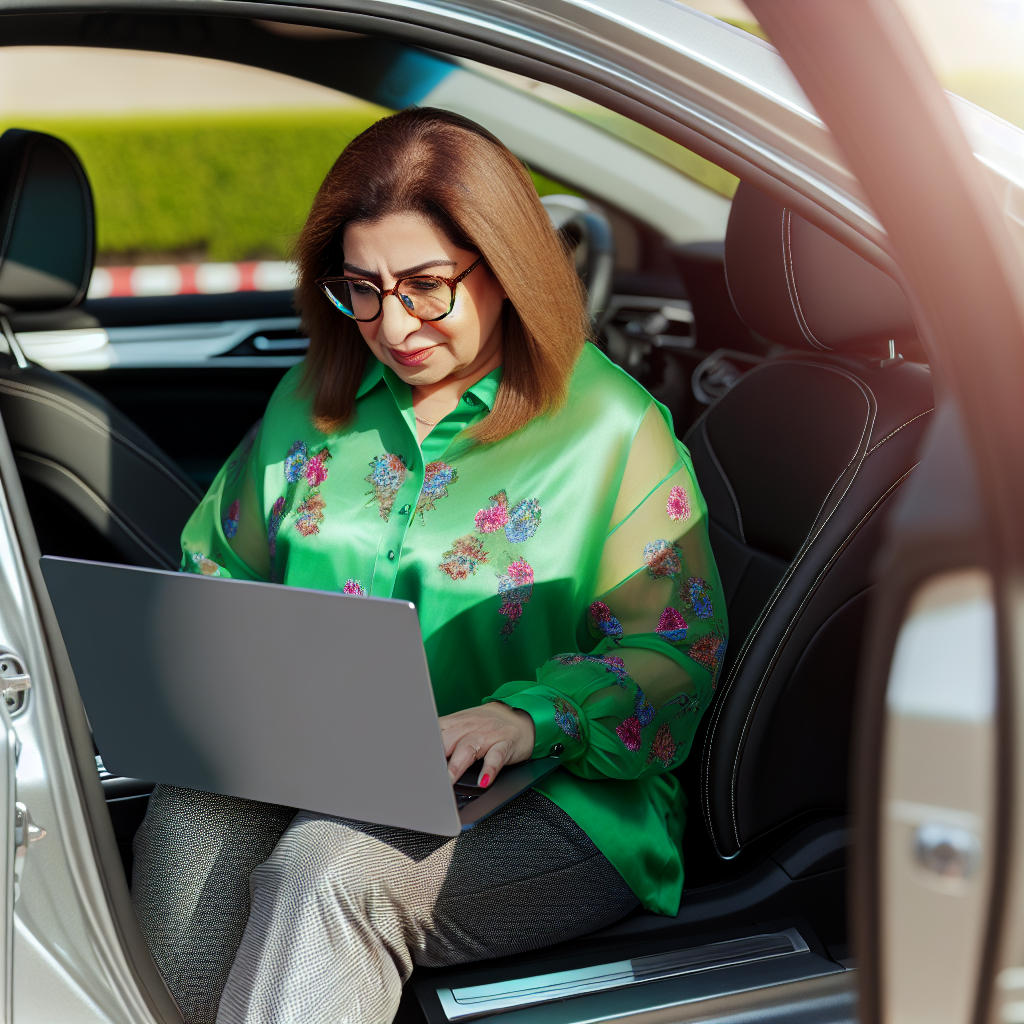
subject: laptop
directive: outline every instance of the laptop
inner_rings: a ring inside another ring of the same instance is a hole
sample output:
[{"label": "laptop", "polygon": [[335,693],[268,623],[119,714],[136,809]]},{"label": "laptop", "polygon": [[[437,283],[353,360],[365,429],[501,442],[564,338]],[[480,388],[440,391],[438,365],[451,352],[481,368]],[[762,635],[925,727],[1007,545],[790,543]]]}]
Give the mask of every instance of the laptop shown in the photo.
[{"label": "laptop", "polygon": [[41,568],[103,764],[112,774],[309,810],[330,815],[446,836],[471,828],[558,767],[558,759],[550,756],[505,767],[486,790],[476,786],[479,763],[451,785],[415,606],[411,602],[45,556]]}]

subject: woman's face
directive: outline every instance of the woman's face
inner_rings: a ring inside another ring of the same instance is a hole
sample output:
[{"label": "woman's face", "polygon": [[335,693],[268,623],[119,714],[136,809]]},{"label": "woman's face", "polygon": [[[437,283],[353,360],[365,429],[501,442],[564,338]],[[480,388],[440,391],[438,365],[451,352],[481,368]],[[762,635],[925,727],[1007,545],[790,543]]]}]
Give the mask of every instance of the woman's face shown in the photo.
[{"label": "woman's face", "polygon": [[[444,319],[425,323],[410,314],[396,295],[384,298],[382,314],[375,321],[358,323],[359,330],[374,355],[412,386],[422,386],[475,375],[478,370],[494,368],[501,363],[501,309],[506,294],[485,263],[481,263],[457,286],[454,308]],[[457,247],[428,219],[417,213],[389,214],[375,221],[349,223],[343,233],[344,269],[347,276],[362,276],[387,291],[401,278],[418,274],[455,278],[478,260],[480,254]]]}]

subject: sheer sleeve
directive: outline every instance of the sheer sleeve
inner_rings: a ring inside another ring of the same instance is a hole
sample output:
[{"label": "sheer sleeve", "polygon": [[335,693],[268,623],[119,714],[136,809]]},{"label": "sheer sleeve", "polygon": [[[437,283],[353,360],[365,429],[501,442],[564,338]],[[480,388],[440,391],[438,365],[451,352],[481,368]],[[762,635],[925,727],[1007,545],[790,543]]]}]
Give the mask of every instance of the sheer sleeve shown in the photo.
[{"label": "sheer sleeve", "polygon": [[268,581],[271,574],[271,556],[267,524],[263,514],[258,459],[261,424],[257,422],[248,433],[216,476],[207,493],[185,527],[182,537],[182,571],[225,577]]},{"label": "sheer sleeve", "polygon": [[724,600],[708,537],[706,507],[695,482],[688,457],[672,435],[659,407],[652,403],[633,441],[580,636],[589,636],[589,648],[557,654],[538,669],[535,681],[509,682],[488,698],[528,711],[536,726],[535,757],[547,755],[560,744],[565,767],[581,777],[627,779],[664,772],[680,764],[688,753],[701,714],[710,701],[725,651],[727,628]]}]

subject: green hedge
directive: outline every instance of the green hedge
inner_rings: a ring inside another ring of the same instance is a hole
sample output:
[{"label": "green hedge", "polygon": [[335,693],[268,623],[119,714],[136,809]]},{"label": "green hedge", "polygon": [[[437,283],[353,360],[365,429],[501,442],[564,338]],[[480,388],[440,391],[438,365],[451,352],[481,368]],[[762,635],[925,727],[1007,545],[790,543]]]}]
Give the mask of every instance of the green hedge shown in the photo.
[{"label": "green hedge", "polygon": [[[98,251],[105,254],[171,253],[191,250],[202,251],[209,260],[286,257],[321,182],[341,150],[357,134],[388,111],[368,106],[349,110],[103,118],[7,118],[2,127],[28,127],[61,137],[78,153],[90,179],[95,195]],[[537,174],[533,175],[540,195],[567,190],[563,186]]]}]

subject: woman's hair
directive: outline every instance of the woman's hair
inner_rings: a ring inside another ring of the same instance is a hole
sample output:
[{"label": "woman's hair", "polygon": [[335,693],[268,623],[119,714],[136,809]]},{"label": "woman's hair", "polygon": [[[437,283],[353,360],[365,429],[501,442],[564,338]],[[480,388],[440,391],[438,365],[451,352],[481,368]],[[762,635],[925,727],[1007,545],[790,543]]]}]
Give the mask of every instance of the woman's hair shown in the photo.
[{"label": "woman's hair", "polygon": [[502,311],[503,374],[492,412],[470,431],[479,442],[493,442],[513,433],[539,414],[559,407],[565,400],[569,378],[589,331],[583,290],[569,257],[521,163],[500,141],[476,123],[456,114],[432,108],[408,109],[378,121],[354,139],[338,158],[319,190],[297,243],[298,281],[296,298],[310,342],[302,384],[312,396],[314,422],[325,433],[350,420],[368,351],[355,322],[334,308],[316,285],[318,279],[342,272],[342,232],[348,223],[374,221],[388,214],[414,212],[426,216],[459,247],[479,252],[509,298]]}]

